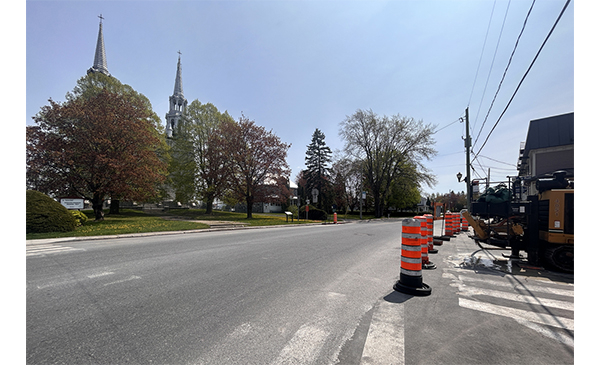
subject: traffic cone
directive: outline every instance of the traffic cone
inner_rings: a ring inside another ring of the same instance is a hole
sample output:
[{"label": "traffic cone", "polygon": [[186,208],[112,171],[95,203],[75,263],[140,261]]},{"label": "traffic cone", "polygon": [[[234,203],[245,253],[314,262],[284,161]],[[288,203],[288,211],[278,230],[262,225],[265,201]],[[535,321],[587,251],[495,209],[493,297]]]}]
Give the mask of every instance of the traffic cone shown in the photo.
[{"label": "traffic cone", "polygon": [[404,219],[402,222],[402,245],[401,256],[400,279],[393,286],[394,290],[407,294],[418,296],[426,296],[431,294],[431,287],[422,282],[421,236],[421,225],[419,221],[415,219]]}]

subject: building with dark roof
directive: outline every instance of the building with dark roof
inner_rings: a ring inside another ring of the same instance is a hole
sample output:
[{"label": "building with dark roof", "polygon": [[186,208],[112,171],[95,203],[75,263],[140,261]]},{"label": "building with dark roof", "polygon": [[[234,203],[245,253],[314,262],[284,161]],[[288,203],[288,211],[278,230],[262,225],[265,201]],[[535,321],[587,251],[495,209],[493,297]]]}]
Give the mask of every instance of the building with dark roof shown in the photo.
[{"label": "building with dark roof", "polygon": [[528,194],[536,194],[534,179],[537,178],[552,177],[552,174],[556,171],[562,170],[567,172],[566,177],[569,180],[574,180],[574,113],[568,113],[530,121],[526,141],[521,143],[520,154],[518,164],[519,175],[526,183],[530,182],[527,186],[528,190]]}]

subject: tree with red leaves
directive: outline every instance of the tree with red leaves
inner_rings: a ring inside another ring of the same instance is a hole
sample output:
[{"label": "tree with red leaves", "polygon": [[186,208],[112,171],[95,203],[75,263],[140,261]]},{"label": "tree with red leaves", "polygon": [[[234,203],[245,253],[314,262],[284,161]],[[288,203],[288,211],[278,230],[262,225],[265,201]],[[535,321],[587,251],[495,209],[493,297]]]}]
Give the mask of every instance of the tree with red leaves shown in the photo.
[{"label": "tree with red leaves", "polygon": [[247,218],[252,219],[252,207],[255,202],[263,202],[284,201],[290,193],[285,188],[290,172],[286,159],[288,149],[292,146],[281,141],[279,137],[242,115],[238,122],[227,122],[221,123],[217,132],[212,135],[214,146],[220,146],[221,150],[220,154],[229,158],[225,161],[228,171],[229,188],[233,195],[240,201],[245,201],[247,206]]},{"label": "tree with red leaves", "polygon": [[165,156],[166,146],[157,129],[158,118],[143,95],[133,92],[119,92],[101,87],[93,92],[70,94],[67,102],[61,103],[50,100],[33,119],[37,125],[27,127],[27,188],[38,190],[52,196],[77,194],[91,201],[96,220],[103,220],[103,203],[106,198],[145,201],[157,196],[167,173],[167,164]]}]

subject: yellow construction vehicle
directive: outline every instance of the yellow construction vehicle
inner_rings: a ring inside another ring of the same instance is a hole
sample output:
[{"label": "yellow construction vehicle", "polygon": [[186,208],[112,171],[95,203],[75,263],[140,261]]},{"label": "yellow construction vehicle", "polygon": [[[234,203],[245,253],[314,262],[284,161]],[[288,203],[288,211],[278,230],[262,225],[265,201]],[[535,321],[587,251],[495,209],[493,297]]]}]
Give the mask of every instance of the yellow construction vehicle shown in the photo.
[{"label": "yellow construction vehicle", "polygon": [[564,171],[557,171],[552,178],[538,179],[536,183],[538,195],[528,196],[526,201],[522,201],[519,197],[501,201],[490,199],[481,199],[471,203],[470,212],[463,213],[475,233],[472,237],[476,241],[504,248],[511,248],[511,258],[522,258],[520,252],[525,250],[527,260],[530,264],[555,269],[566,272],[574,272],[574,195],[573,182],[566,180]]}]

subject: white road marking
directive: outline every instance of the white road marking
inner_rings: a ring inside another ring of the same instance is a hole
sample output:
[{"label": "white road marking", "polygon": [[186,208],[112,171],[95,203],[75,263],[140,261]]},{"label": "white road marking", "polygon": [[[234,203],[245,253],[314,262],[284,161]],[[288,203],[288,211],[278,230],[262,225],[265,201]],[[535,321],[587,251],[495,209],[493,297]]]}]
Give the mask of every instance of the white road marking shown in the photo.
[{"label": "white road marking", "polygon": [[319,327],[312,324],[305,324],[298,330],[292,338],[281,351],[278,357],[271,363],[272,365],[293,364],[307,364],[314,363],[329,333]]},{"label": "white road marking", "polygon": [[404,304],[392,303],[385,301],[381,301],[374,311],[372,319],[364,346],[361,360],[361,364],[395,364],[400,365],[404,364]]},{"label": "white road marking", "polygon": [[[543,286],[526,284],[522,282],[509,282],[503,279],[502,281],[498,280],[490,281],[490,279],[484,279],[476,278],[464,275],[456,275],[449,273],[443,273],[443,277],[464,282],[486,283],[487,284],[493,283],[495,287],[510,288],[516,290],[559,295],[564,296],[574,297],[574,291],[572,290],[555,288]],[[568,287],[572,284],[560,284]],[[558,284],[557,282],[552,284]]]},{"label": "white road marking", "polygon": [[141,277],[137,276],[134,275],[129,278],[116,281],[107,283],[104,284],[105,287],[111,285],[118,284],[134,280],[141,279]]},{"label": "white road marking", "polygon": [[462,307],[493,314],[527,321],[569,330],[574,330],[574,320],[567,318],[529,311],[511,308],[493,304],[481,302],[463,298],[459,298],[459,305]]},{"label": "white road marking", "polygon": [[574,347],[574,338],[564,333],[554,331],[551,329],[546,327],[540,326],[527,320],[522,319],[517,317],[513,318],[519,323],[547,337],[551,338],[564,344],[571,347]]},{"label": "white road marking", "polygon": [[474,296],[478,295],[487,296],[530,304],[556,308],[572,311],[574,311],[574,303],[570,302],[550,299],[507,292],[487,289],[473,287],[462,284],[454,284],[459,288],[460,294],[468,296]]},{"label": "white road marking", "polygon": [[26,245],[26,256],[31,256],[42,255],[50,253],[54,253],[68,251],[80,251],[85,249],[80,248],[76,248],[67,246],[63,246],[50,244],[38,244],[34,245]]},{"label": "white road marking", "polygon": [[115,273],[113,272],[103,272],[101,273],[93,274],[86,276],[91,279],[106,276],[112,275]]}]

